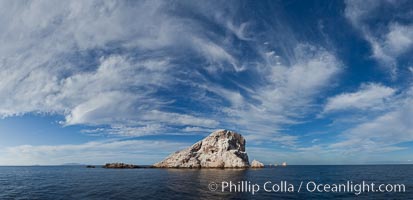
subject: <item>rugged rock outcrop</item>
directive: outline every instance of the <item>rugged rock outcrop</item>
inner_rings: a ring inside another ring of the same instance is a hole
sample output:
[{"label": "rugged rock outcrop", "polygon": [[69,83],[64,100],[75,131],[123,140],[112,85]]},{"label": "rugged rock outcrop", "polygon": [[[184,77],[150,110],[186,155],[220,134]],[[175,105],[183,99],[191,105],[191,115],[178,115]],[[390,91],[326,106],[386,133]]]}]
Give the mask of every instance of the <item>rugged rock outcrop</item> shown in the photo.
[{"label": "rugged rock outcrop", "polygon": [[264,164],[256,160],[253,160],[251,164],[251,168],[264,168]]},{"label": "rugged rock outcrop", "polygon": [[139,166],[130,164],[120,163],[107,163],[102,167],[105,168],[109,168],[124,169],[139,168],[140,168]]},{"label": "rugged rock outcrop", "polygon": [[154,167],[165,168],[244,168],[249,167],[248,155],[245,151],[245,139],[239,134],[235,132],[226,130],[219,130],[212,133],[207,137],[188,148],[174,153],[161,162],[155,164]]}]

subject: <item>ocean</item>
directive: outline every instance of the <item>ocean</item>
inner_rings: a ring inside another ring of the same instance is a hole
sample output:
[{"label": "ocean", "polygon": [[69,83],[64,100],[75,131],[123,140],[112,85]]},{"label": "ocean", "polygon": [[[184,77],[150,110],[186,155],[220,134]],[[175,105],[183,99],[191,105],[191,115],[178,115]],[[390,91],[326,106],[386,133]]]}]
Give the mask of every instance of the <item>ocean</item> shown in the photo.
[{"label": "ocean", "polygon": [[48,166],[0,167],[0,199],[39,199],[43,200],[54,199],[171,199],[272,199],[276,198],[283,199],[413,199],[413,165],[329,165],[327,166],[293,166],[256,169],[157,169],[151,168],[129,169],[120,169],[88,168],[84,166]]}]

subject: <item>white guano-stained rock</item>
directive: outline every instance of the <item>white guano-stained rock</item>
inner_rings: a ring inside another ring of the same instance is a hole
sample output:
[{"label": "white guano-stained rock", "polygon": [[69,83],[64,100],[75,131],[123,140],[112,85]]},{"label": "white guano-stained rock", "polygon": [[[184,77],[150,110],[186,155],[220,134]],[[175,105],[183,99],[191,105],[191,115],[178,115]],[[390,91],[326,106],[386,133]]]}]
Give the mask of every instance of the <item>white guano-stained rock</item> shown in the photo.
[{"label": "white guano-stained rock", "polygon": [[174,153],[159,163],[154,164],[154,167],[165,168],[245,168],[249,167],[248,155],[245,151],[245,139],[239,134],[235,132],[226,130],[219,130],[212,133],[207,137],[188,148]]},{"label": "white guano-stained rock", "polygon": [[251,168],[264,168],[264,164],[256,160],[253,160],[251,164]]}]

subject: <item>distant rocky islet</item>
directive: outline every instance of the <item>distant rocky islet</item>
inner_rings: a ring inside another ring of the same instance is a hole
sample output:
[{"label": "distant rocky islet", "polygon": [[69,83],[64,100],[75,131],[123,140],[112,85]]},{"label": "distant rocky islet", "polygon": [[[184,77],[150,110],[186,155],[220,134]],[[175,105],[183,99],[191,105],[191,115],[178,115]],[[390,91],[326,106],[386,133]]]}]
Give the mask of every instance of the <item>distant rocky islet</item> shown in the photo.
[{"label": "distant rocky islet", "polygon": [[250,167],[253,168],[264,168],[264,164],[256,160],[253,160]]},{"label": "distant rocky islet", "polygon": [[113,168],[126,169],[139,168],[143,168],[137,165],[130,164],[120,163],[108,163],[104,165],[103,168]]}]

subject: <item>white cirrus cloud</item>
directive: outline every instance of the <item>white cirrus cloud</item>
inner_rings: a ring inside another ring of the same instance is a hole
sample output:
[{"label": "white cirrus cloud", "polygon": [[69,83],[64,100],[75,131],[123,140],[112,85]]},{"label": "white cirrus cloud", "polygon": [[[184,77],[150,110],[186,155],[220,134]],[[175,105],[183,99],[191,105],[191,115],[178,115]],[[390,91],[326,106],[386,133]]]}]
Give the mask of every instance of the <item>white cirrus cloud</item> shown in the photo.
[{"label": "white cirrus cloud", "polygon": [[241,130],[246,134],[246,138],[251,141],[271,141],[280,143],[287,146],[293,146],[300,137],[290,135],[283,133],[282,126],[299,123],[303,116],[313,111],[312,104],[317,95],[329,87],[333,77],[336,77],[342,69],[343,65],[334,55],[322,49],[319,49],[313,46],[300,44],[295,49],[295,59],[290,60],[291,65],[287,65],[279,64],[276,60],[277,55],[273,54],[263,54],[267,60],[260,70],[261,76],[265,82],[264,86],[251,89],[246,88],[242,95],[239,91],[235,91],[211,84],[204,86],[205,89],[222,97],[231,105],[220,109],[229,117],[225,119],[226,124],[231,124],[237,130]]},{"label": "white cirrus cloud", "polygon": [[398,146],[400,143],[413,141],[413,94],[413,90],[411,87],[407,92],[403,93],[400,98],[394,99],[393,105],[397,105],[396,107],[392,107],[386,112],[370,120],[357,124],[345,131],[341,134],[342,140],[336,143],[330,145],[330,148],[340,151],[350,153],[363,151],[364,152],[369,152],[394,151],[404,149],[402,146]]},{"label": "white cirrus cloud", "polygon": [[[71,1],[60,3],[44,1],[28,2],[2,1],[0,7],[2,23],[0,40],[2,44],[0,48],[0,96],[7,100],[0,102],[0,117],[8,117],[30,113],[57,113],[65,116],[64,125],[84,124],[91,125],[112,125],[118,128],[131,126],[146,133],[148,129],[139,129],[135,126],[140,127],[155,123],[160,126],[164,123],[183,125],[216,127],[219,122],[190,114],[161,111],[163,106],[174,101],[155,95],[158,90],[171,88],[180,78],[174,76],[175,66],[172,61],[181,58],[172,56],[172,52],[199,50],[198,46],[205,47],[201,49],[200,56],[208,60],[210,64],[225,62],[235,62],[231,55],[215,42],[198,33],[199,25],[194,20],[182,18],[173,15],[166,2],[162,1],[125,2],[111,1],[105,2],[91,1],[87,2]],[[130,133],[131,128],[118,133]],[[193,23],[191,27],[185,26],[188,22]],[[122,52],[111,52],[121,48]]]},{"label": "white cirrus cloud", "polygon": [[331,112],[338,111],[355,110],[353,109],[362,110],[382,110],[385,105],[387,100],[395,94],[396,90],[392,88],[380,84],[372,83],[367,83],[369,84],[364,84],[360,87],[358,91],[349,93],[343,93],[335,96],[328,99],[323,112],[326,113]]},{"label": "white cirrus cloud", "polygon": [[328,88],[343,66],[331,47],[321,47],[296,39],[292,31],[276,17],[277,23],[262,22],[268,30],[265,36],[251,34],[255,23],[247,19],[241,20],[236,17],[241,8],[233,9],[232,3],[200,4],[188,2],[149,1],[90,1],[86,2],[74,1],[61,2],[39,1],[1,1],[0,6],[0,85],[0,117],[10,117],[32,113],[56,114],[65,117],[60,123],[65,126],[76,125],[98,126],[82,132],[93,132],[104,126],[103,132],[131,137],[161,133],[186,133],[191,130],[203,132],[218,128],[235,129],[251,138],[264,141],[269,137],[281,137],[274,140],[291,146],[298,138],[282,132],[282,125],[299,123],[301,117],[312,111],[314,100]]},{"label": "white cirrus cloud", "polygon": [[[409,52],[413,46],[413,25],[410,23],[405,23],[406,20],[411,19],[411,11],[408,9],[404,9],[411,7],[411,2],[407,1],[392,1],[382,0],[374,1],[368,0],[366,1],[346,0],[345,16],[355,28],[361,32],[363,37],[369,42],[372,50],[372,56],[386,67],[391,70],[393,77],[397,76],[398,58]],[[378,16],[385,16],[378,21]]]},{"label": "white cirrus cloud", "polygon": [[394,24],[390,24],[389,31],[385,37],[386,39],[384,44],[387,51],[393,55],[398,55],[403,53],[409,50],[413,45],[413,25],[409,26],[410,25],[403,25],[396,23],[392,23]]}]

